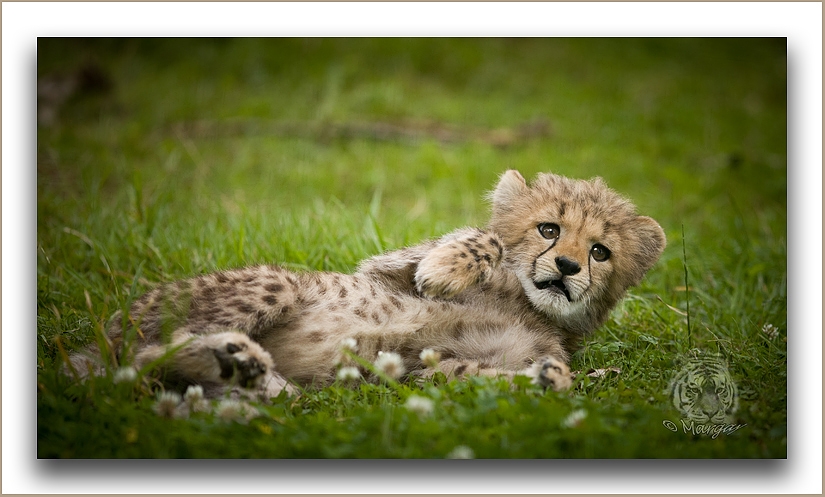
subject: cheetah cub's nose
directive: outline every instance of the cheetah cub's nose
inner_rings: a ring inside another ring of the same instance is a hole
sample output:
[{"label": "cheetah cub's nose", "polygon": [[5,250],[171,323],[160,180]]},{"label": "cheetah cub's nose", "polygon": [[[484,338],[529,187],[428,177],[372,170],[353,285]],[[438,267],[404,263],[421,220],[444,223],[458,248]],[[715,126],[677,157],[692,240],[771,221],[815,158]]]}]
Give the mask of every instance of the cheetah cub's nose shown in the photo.
[{"label": "cheetah cub's nose", "polygon": [[581,271],[581,266],[576,262],[566,257],[561,256],[554,259],[559,269],[563,276],[574,275]]}]

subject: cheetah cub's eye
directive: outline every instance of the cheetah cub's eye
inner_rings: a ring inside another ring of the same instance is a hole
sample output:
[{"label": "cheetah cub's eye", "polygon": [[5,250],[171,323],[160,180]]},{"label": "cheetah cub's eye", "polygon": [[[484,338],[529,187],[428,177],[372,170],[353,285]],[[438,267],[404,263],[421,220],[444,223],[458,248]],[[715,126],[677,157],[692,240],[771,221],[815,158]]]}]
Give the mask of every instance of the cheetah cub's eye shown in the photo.
[{"label": "cheetah cub's eye", "polygon": [[558,238],[560,234],[560,229],[558,225],[553,223],[542,223],[537,226],[538,230],[542,237],[549,240],[554,240]]},{"label": "cheetah cub's eye", "polygon": [[596,261],[601,262],[605,261],[609,258],[611,253],[609,249],[599,244],[595,244],[591,249],[591,255]]}]

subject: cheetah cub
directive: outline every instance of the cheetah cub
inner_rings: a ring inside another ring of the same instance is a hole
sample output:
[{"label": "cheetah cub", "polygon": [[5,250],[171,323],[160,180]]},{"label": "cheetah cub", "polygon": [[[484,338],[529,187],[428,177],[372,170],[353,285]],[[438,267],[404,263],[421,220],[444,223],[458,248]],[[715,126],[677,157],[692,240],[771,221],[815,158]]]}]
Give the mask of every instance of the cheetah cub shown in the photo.
[{"label": "cheetah cub", "polygon": [[[609,188],[599,178],[588,181],[541,173],[529,186],[516,170],[505,171],[491,195],[492,213],[487,229],[464,228],[434,240],[364,260],[354,274],[292,272],[272,264],[228,270],[162,285],[137,299],[126,316],[117,314],[108,328],[109,338],[120,362],[143,366],[152,363],[164,383],[173,389],[199,383],[211,397],[242,388],[266,398],[298,386],[325,385],[335,381],[343,343],[348,343],[362,358],[374,362],[382,351],[398,353],[408,374],[427,376],[439,371],[452,378],[467,375],[529,375],[539,384],[561,391],[570,387],[571,378],[567,363],[583,337],[600,326],[630,285],[637,284],[660,257],[666,242],[663,230],[652,218],[637,215],[634,206]],[[71,357],[72,367],[81,374],[100,370],[101,362],[94,347]],[[420,354],[426,348],[440,354],[440,363],[425,365]],[[127,335],[133,344],[122,346]]]}]

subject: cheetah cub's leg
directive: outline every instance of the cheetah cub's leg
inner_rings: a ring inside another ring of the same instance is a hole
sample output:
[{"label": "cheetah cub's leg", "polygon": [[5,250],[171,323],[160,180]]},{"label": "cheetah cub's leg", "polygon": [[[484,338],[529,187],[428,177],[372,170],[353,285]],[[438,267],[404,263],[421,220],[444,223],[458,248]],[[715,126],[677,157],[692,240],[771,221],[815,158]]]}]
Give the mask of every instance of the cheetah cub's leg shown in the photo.
[{"label": "cheetah cub's leg", "polygon": [[526,369],[519,372],[511,370],[488,367],[477,361],[457,359],[447,359],[439,362],[436,368],[429,367],[418,373],[422,378],[431,378],[435,372],[440,372],[449,378],[459,378],[471,376],[504,377],[511,381],[516,376],[529,376],[535,384],[561,392],[567,390],[571,387],[573,378],[567,365],[551,355],[531,365]]},{"label": "cheetah cub's leg", "polygon": [[551,388],[556,391],[563,391],[567,390],[571,387],[573,377],[567,365],[562,361],[552,356],[548,356],[534,363],[519,374],[532,378],[532,383],[540,385],[546,388]]},{"label": "cheetah cub's leg", "polygon": [[503,255],[503,243],[496,234],[475,229],[461,231],[446,237],[419,262],[415,275],[416,290],[423,295],[433,297],[450,298],[464,290],[487,279],[498,265]]},{"label": "cheetah cub's leg", "polygon": [[158,345],[147,347],[137,353],[135,360],[137,366],[141,367],[157,360],[162,360],[160,367],[171,380],[198,383],[236,385],[246,388],[258,388],[268,373],[272,372],[274,366],[270,354],[245,334],[234,331],[225,331],[202,335],[196,335],[183,328],[174,332],[172,342],[168,345]]}]

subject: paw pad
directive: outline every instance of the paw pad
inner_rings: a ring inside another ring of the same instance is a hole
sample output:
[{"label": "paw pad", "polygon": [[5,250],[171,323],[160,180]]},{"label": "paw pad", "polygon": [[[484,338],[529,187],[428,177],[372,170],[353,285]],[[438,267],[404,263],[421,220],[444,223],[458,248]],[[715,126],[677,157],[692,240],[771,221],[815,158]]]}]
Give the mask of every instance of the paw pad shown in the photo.
[{"label": "paw pad", "polygon": [[528,370],[527,375],[533,378],[533,382],[547,388],[551,388],[556,391],[564,391],[569,389],[572,384],[572,377],[568,366],[563,362],[553,357],[548,357],[537,362]]},{"label": "paw pad", "polygon": [[247,352],[248,346],[243,343],[236,343],[230,342],[223,347],[212,350],[214,355],[218,362],[220,369],[220,377],[225,380],[235,379],[240,386],[247,388],[254,386],[259,378],[266,373],[268,368],[264,361]]},{"label": "paw pad", "polygon": [[246,349],[246,345],[242,344],[228,343],[226,346],[226,351],[231,354],[241,351]]}]

